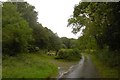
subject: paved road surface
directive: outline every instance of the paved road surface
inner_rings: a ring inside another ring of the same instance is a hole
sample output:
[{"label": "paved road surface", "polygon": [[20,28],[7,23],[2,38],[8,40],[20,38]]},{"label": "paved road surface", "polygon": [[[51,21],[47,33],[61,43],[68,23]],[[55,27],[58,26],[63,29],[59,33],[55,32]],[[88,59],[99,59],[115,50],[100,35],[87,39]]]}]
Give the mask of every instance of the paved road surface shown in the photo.
[{"label": "paved road surface", "polygon": [[77,65],[76,65],[72,68],[71,69],[68,73],[66,73],[62,76],[60,77],[63,78],[98,78],[99,76],[94,64],[93,64],[91,59],[89,55],[85,57],[83,55],[82,58]]}]

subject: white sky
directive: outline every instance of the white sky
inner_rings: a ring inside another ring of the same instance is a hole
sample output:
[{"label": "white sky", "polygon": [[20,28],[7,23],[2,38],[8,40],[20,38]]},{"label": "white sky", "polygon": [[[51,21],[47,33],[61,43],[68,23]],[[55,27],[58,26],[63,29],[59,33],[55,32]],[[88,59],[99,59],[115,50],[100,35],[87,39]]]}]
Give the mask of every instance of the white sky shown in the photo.
[{"label": "white sky", "polygon": [[77,38],[80,34],[80,33],[76,35],[75,35],[72,33],[70,32],[72,31],[71,27],[67,27],[68,21],[67,21],[69,18],[73,13],[74,8],[75,4],[77,4],[81,1],[79,0],[24,0],[26,1],[34,6],[35,6],[36,10],[38,13],[38,22],[40,22],[44,27],[48,27],[50,29],[55,33],[57,33],[59,37],[63,37],[64,36],[70,38]]},{"label": "white sky", "polygon": [[[36,9],[35,9],[38,13],[38,22],[40,22],[44,27],[48,27],[50,29],[55,33],[57,33],[59,37],[63,37],[74,38],[78,38],[79,35],[80,37],[80,33],[79,33],[76,35],[70,32],[72,31],[71,27],[67,27],[68,21],[68,20],[73,13],[74,8],[75,4],[77,4],[81,1],[79,0],[23,0],[26,1],[32,5],[35,6]],[[5,1],[7,0],[2,0]]]}]

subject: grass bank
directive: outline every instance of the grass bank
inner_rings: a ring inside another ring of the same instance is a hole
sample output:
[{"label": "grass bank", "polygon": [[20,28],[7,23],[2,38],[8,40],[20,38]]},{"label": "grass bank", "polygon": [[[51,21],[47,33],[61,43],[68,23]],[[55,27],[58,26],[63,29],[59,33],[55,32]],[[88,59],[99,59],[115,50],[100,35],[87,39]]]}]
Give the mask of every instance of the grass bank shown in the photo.
[{"label": "grass bank", "polygon": [[15,57],[9,57],[7,56],[3,58],[3,65],[2,70],[3,70],[2,74],[3,78],[47,78],[52,76],[56,76],[58,71],[57,69],[57,65],[56,67],[53,63],[52,65],[48,60],[51,58],[48,56],[47,56],[40,54],[22,54]]},{"label": "grass bank", "polygon": [[102,61],[93,54],[91,55],[93,63],[95,64],[97,69],[98,69],[99,72],[101,77],[104,78],[118,78],[118,69],[114,68],[112,68],[108,66],[102,62],[100,62]]},{"label": "grass bank", "polygon": [[69,69],[69,67],[77,63],[79,61],[72,61],[60,60],[56,60],[54,56],[49,56],[45,54],[41,54],[39,51],[39,53],[35,53],[21,54],[14,57],[6,56],[3,57],[3,62],[2,67],[3,65],[2,70],[3,70],[2,75],[3,78],[42,78],[57,77],[58,75],[58,67],[61,67],[63,71],[65,71]]}]

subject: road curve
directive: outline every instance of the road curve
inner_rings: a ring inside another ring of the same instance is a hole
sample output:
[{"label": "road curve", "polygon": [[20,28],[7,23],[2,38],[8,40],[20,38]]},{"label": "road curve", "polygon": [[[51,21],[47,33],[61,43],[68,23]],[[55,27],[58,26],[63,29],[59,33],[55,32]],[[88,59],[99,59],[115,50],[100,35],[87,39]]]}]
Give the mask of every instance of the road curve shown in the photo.
[{"label": "road curve", "polygon": [[73,67],[72,67],[70,71],[67,71],[69,72],[65,74],[58,79],[59,80],[61,78],[99,78],[99,76],[94,64],[93,64],[91,59],[89,55],[85,56],[87,57],[82,56],[82,58],[79,62],[78,64]]}]

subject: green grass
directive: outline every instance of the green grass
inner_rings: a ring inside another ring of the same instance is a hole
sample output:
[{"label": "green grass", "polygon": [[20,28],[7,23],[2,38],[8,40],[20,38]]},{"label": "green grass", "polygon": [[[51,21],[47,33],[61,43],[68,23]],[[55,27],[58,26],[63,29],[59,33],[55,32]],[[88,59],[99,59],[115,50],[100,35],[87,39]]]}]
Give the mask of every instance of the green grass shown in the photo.
[{"label": "green grass", "polygon": [[112,68],[108,66],[102,62],[93,54],[94,55],[91,55],[93,62],[96,66],[96,68],[97,68],[99,72],[101,77],[104,78],[118,78],[118,70],[116,68]]},{"label": "green grass", "polygon": [[3,69],[2,76],[4,78],[46,78],[54,76],[56,76],[58,71],[57,69],[57,65],[56,67],[55,65],[50,63],[49,60],[50,59],[52,58],[48,56],[47,56],[40,54],[42,55],[38,54],[21,54],[23,55],[19,55],[16,57],[5,57],[3,58],[3,62],[2,66],[3,64],[2,71]]},{"label": "green grass", "polygon": [[5,78],[50,78],[50,77],[54,78],[58,76],[58,67],[62,67],[63,70],[66,71],[70,68],[69,67],[77,63],[79,61],[73,61],[59,60],[55,59],[55,56],[49,56],[45,54],[41,54],[39,51],[39,53],[35,53],[21,54],[14,57],[5,56],[3,57],[2,72],[2,77]]}]

